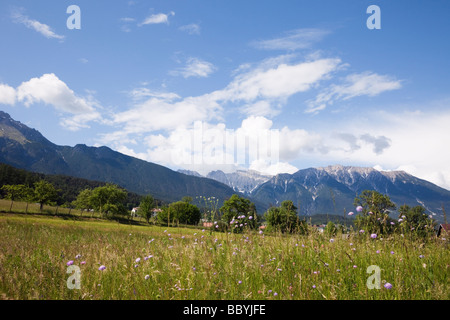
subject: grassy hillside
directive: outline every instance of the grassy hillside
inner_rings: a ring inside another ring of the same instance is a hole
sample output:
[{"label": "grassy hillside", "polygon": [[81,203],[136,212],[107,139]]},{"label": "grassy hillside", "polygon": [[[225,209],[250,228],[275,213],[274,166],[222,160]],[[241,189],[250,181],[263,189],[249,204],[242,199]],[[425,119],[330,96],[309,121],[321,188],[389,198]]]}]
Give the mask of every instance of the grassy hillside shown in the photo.
[{"label": "grassy hillside", "polygon": [[[19,299],[146,300],[328,300],[446,300],[450,298],[448,287],[448,267],[450,263],[448,252],[448,241],[441,238],[431,238],[424,242],[396,235],[386,238],[371,239],[367,234],[351,234],[347,237],[337,236],[331,239],[312,230],[308,236],[252,233],[238,234],[219,233],[192,229],[126,225],[108,221],[67,221],[52,217],[11,214],[0,214],[0,292],[6,298]],[[380,270],[380,288],[368,289],[368,266],[378,266]],[[79,267],[79,289],[72,289],[76,282],[73,271],[67,273],[70,264]]]}]

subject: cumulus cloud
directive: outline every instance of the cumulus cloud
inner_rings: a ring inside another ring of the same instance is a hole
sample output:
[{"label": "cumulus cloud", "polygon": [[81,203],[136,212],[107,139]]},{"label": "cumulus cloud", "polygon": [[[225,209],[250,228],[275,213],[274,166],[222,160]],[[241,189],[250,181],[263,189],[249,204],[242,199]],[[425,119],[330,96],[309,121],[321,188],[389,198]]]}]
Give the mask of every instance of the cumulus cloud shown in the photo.
[{"label": "cumulus cloud", "polygon": [[350,133],[336,133],[335,137],[347,143],[349,147],[348,152],[353,152],[360,149],[365,145],[369,145],[372,146],[372,151],[377,155],[383,154],[383,151],[391,146],[391,140],[385,136],[375,136],[368,133],[362,134],[358,136]]},{"label": "cumulus cloud", "polygon": [[395,79],[386,75],[379,75],[375,73],[367,72],[356,74],[351,74],[346,76],[342,84],[334,84],[327,88],[317,95],[316,99],[308,102],[308,107],[306,111],[308,113],[313,113],[324,109],[329,105],[331,105],[335,102],[341,100],[346,100],[360,96],[375,96],[387,91],[396,90],[401,88],[401,81]]},{"label": "cumulus cloud", "polygon": [[241,113],[245,114],[248,116],[252,115],[256,116],[273,117],[281,113],[281,107],[279,103],[275,103],[267,100],[261,100],[254,103],[244,105],[241,109]]},{"label": "cumulus cloud", "polygon": [[0,84],[0,104],[13,105],[15,104],[16,98],[16,92],[14,88],[9,86],[9,85],[4,84]]},{"label": "cumulus cloud", "polygon": [[93,111],[93,106],[89,101],[76,95],[65,83],[58,78],[54,73],[42,75],[40,78],[33,78],[28,81],[22,83],[17,89],[17,100],[24,103],[26,107],[36,103],[41,103],[50,104],[58,110],[68,112],[74,114],[88,113]]},{"label": "cumulus cloud", "polygon": [[0,103],[13,105],[16,103],[22,103],[27,107],[39,103],[50,105],[64,114],[70,114],[73,116],[61,118],[61,125],[70,130],[79,130],[77,129],[88,127],[87,123],[95,120],[99,121],[101,117],[100,113],[95,109],[101,105],[89,94],[85,97],[81,97],[75,94],[63,81],[58,78],[54,73],[49,74],[45,74],[38,78],[33,78],[27,81],[22,82],[17,88],[13,88],[7,85],[0,84]]},{"label": "cumulus cloud", "polygon": [[202,78],[206,78],[216,70],[216,67],[212,63],[196,58],[191,57],[187,61],[186,65],[182,68],[175,70],[171,71],[170,74],[176,76],[180,75],[186,78],[193,77]]},{"label": "cumulus cloud", "polygon": [[[318,59],[316,60],[289,64],[287,63],[281,63],[273,65],[264,64],[254,70],[238,75],[227,87],[223,92],[228,95],[232,101],[240,100],[249,101],[261,98],[266,99],[284,99],[299,92],[303,92],[308,90],[319,81],[324,79],[333,71],[337,69],[341,62],[340,59]],[[278,61],[271,61],[275,63]]]},{"label": "cumulus cloud", "polygon": [[138,25],[141,26],[151,24],[159,24],[163,23],[165,24],[169,24],[169,16],[174,16],[175,14],[175,12],[171,11],[170,13],[166,14],[163,13],[153,14],[144,19],[144,21]]},{"label": "cumulus cloud", "polygon": [[46,24],[40,22],[36,20],[29,19],[28,17],[24,15],[18,10],[12,14],[13,21],[17,22],[15,23],[20,23],[31,29],[32,29],[41,34],[47,38],[51,39],[52,38],[62,40],[66,37],[65,36],[55,33],[51,28],[51,27]]}]

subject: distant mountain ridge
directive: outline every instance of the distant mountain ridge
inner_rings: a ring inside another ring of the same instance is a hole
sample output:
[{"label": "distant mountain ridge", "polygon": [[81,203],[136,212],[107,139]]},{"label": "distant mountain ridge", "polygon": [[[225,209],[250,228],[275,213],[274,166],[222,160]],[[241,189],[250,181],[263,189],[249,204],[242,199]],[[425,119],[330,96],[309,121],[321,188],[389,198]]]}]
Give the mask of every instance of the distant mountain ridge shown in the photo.
[{"label": "distant mountain ridge", "polygon": [[32,129],[21,123],[12,119],[7,113],[0,111],[0,161],[18,168],[46,174],[62,174],[87,179],[114,183],[139,194],[151,194],[155,197],[164,201],[178,201],[184,196],[204,196],[209,197],[214,196],[222,200],[231,197],[235,192],[232,188],[211,179],[190,176],[176,172],[163,166],[145,161],[116,152],[107,147],[90,147],[83,144],[79,144],[73,147],[67,146],[59,146],[49,141],[36,130]]},{"label": "distant mountain ridge", "polygon": [[272,199],[265,205],[278,205],[285,200],[292,200],[295,205],[299,206],[301,215],[323,214],[324,213],[341,215],[354,210],[353,201],[363,190],[374,190],[383,194],[387,194],[398,207],[404,204],[411,206],[422,205],[433,218],[443,222],[443,212],[442,207],[450,209],[450,191],[437,186],[429,182],[413,176],[403,171],[379,171],[373,168],[369,168],[335,165],[326,167],[312,168],[300,170],[293,174],[280,174],[259,186],[251,195],[254,200]]},{"label": "distant mountain ridge", "polygon": [[[237,170],[230,173],[226,173],[221,170],[215,170],[208,173],[206,177],[217,181],[226,184],[234,190],[248,196],[260,185],[268,180],[274,176],[268,175],[252,170]],[[202,175],[195,171],[181,169],[177,171],[192,176],[202,177]]]},{"label": "distant mountain ridge", "polygon": [[37,131],[13,119],[6,113],[0,111],[0,162],[30,171],[48,174],[62,174],[92,180],[115,183],[137,194],[151,194],[158,199],[169,202],[180,200],[184,195],[194,198],[198,196],[215,197],[222,201],[237,193],[248,198],[255,203],[259,214],[263,214],[271,205],[278,206],[283,200],[291,200],[299,209],[300,215],[328,214],[345,215],[354,209],[352,200],[365,190],[375,190],[389,196],[398,207],[404,204],[412,206],[421,205],[438,221],[443,221],[443,208],[450,210],[450,191],[401,171],[379,171],[372,168],[366,168],[337,165],[325,167],[302,169],[293,174],[281,174],[271,177],[252,171],[239,170],[233,173],[225,173],[219,170],[210,172],[207,177],[201,177],[198,173],[191,171],[176,172],[163,166],[148,162],[119,153],[107,147],[90,147],[80,144],[73,147],[56,145],[45,138]]}]

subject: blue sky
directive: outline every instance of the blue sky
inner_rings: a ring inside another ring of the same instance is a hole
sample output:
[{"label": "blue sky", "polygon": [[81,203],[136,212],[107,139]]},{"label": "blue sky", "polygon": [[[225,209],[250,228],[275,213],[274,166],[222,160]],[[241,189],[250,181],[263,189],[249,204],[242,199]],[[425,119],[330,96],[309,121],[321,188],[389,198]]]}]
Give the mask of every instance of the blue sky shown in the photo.
[{"label": "blue sky", "polygon": [[[450,189],[450,100],[449,21],[450,1],[365,0],[343,1],[327,0],[317,1],[18,1],[3,0],[0,4],[0,108],[16,119],[38,130],[51,141],[60,145],[106,145],[115,150],[176,169],[183,168],[196,170],[204,174],[213,169],[231,170],[248,168],[271,174],[286,172],[292,173],[299,169],[336,164],[374,167],[383,170],[402,170]],[[372,14],[366,12],[370,4],[380,7],[381,29],[368,29],[366,22]],[[71,4],[80,7],[80,29],[68,29],[66,22],[71,15],[65,12]]]}]

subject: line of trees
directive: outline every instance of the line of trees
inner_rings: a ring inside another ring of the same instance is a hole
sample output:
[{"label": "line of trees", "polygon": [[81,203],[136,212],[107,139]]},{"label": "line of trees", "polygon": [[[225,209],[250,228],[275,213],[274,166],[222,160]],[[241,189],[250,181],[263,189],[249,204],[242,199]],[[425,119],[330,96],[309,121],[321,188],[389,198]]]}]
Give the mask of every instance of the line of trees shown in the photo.
[{"label": "line of trees", "polygon": [[[210,219],[215,219],[213,227],[218,231],[224,231],[241,232],[246,229],[256,229],[261,225],[261,221],[265,220],[267,229],[271,231],[306,234],[309,229],[306,220],[300,218],[293,202],[289,200],[282,202],[279,207],[270,207],[262,217],[257,214],[255,204],[247,199],[234,194],[224,202],[221,208],[216,213],[216,209],[209,211],[206,207],[204,216]],[[384,234],[389,234],[394,232],[413,233],[420,236],[430,235],[434,230],[436,222],[427,215],[425,209],[421,206],[411,207],[405,204],[399,208],[399,219],[395,220],[388,214],[397,209],[395,204],[390,200],[388,196],[372,190],[365,190],[353,201],[358,213],[354,221],[356,227],[369,233]],[[113,184],[107,184],[93,189],[87,188],[81,191],[71,205],[80,210],[99,212],[102,217],[129,216],[130,212],[125,205],[129,194],[125,189]],[[197,225],[202,219],[201,209],[192,203],[192,197],[185,197],[180,201],[164,206],[155,213],[155,209],[160,203],[149,194],[140,199],[138,215],[144,218],[149,224],[151,220],[163,224],[180,224]],[[14,201],[27,201],[27,209],[30,202],[39,203],[41,212],[44,205],[55,205],[59,197],[57,189],[50,183],[44,180],[39,180],[30,187],[24,184],[8,185],[3,185],[0,189],[5,198],[11,200],[9,211],[12,212]],[[331,220],[325,228],[325,232],[331,235],[343,230],[343,226],[336,226]],[[214,215],[208,216],[206,213],[214,211]]]},{"label": "line of trees", "polygon": [[32,188],[28,186],[23,184],[13,185],[3,185],[0,189],[4,194],[4,198],[11,200],[11,203],[9,211],[12,211],[14,201],[23,201],[27,203],[26,211],[28,211],[28,204],[31,202],[35,202],[40,204],[40,210],[42,211],[44,205],[54,205],[58,199],[58,192],[52,184],[44,180],[39,181],[34,183],[34,187]]}]

